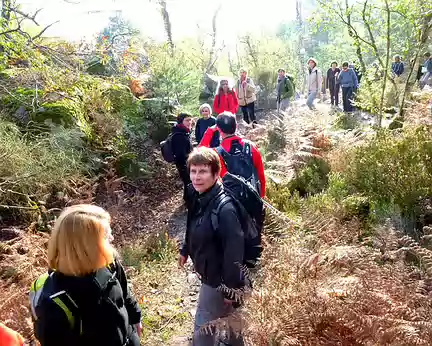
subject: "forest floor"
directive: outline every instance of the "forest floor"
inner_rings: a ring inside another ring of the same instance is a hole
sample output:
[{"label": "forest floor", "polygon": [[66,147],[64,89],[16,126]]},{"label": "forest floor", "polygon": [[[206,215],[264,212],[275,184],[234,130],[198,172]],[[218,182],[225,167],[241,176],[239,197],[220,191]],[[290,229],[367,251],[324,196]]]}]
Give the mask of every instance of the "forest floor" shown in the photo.
[{"label": "forest floor", "polygon": [[[143,345],[187,345],[193,326],[193,317],[195,313],[199,283],[189,262],[186,270],[177,267],[177,247],[184,235],[186,222],[186,213],[181,197],[181,186],[174,169],[161,160],[158,149],[150,154],[154,173],[152,179],[136,183],[126,181],[109,172],[88,188],[91,192],[91,199],[85,201],[98,204],[108,210],[112,216],[112,224],[116,247],[118,248],[128,272],[135,295],[143,309]],[[47,269],[46,252],[48,237],[46,233],[32,231],[26,226],[0,229],[0,319],[12,328],[20,332],[28,339],[32,339],[32,326],[28,303],[28,293],[31,282]],[[287,165],[293,158],[294,153],[305,144],[305,139],[311,131],[319,131],[329,129],[334,118],[327,103],[317,103],[317,111],[311,112],[298,101],[284,117],[283,123],[287,130],[287,139],[288,143],[285,155]],[[253,130],[241,123],[239,127],[240,131],[253,141],[260,143],[266,140],[266,127],[277,119],[277,113],[271,111],[259,115],[260,126]],[[288,169],[283,174],[290,174]]]}]

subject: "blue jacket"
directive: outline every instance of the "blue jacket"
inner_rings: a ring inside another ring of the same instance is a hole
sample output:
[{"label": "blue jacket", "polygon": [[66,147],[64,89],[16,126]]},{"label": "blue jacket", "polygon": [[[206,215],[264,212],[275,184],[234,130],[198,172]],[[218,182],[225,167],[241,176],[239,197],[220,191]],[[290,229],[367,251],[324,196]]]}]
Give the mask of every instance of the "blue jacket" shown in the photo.
[{"label": "blue jacket", "polygon": [[392,65],[392,71],[398,76],[400,76],[404,71],[404,64],[401,62],[393,62]]},{"label": "blue jacket", "polygon": [[354,70],[352,68],[348,68],[348,70],[347,71],[341,70],[338,77],[338,82],[341,86],[342,88],[349,87],[358,88],[358,80]]},{"label": "blue jacket", "polygon": [[427,71],[427,72],[432,73],[432,58],[428,58],[430,59],[426,60],[424,66],[426,67]]}]

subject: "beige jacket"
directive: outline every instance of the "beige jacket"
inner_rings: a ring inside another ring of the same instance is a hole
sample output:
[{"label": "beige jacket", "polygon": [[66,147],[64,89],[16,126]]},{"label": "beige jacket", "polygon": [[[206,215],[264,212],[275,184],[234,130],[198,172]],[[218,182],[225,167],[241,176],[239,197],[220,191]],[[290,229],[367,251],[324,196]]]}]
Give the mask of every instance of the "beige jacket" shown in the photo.
[{"label": "beige jacket", "polygon": [[307,88],[308,92],[321,92],[322,88],[323,76],[321,70],[319,70],[316,66],[312,71],[311,73],[307,72]]},{"label": "beige jacket", "polygon": [[247,85],[244,89],[241,84],[242,84],[240,80],[238,80],[235,86],[235,90],[238,97],[240,107],[241,106],[245,106],[255,101],[256,101],[256,87],[253,82],[253,80],[249,77],[247,77]]}]

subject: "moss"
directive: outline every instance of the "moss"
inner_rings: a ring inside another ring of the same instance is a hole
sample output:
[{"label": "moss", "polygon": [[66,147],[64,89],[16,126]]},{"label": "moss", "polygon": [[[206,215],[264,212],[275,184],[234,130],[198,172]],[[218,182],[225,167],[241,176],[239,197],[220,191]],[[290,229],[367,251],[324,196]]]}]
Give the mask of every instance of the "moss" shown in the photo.
[{"label": "moss", "polygon": [[[36,94],[36,89],[21,88],[17,88],[10,93],[12,94],[7,94],[3,96],[0,100],[0,104],[1,108],[11,114],[15,113],[21,106],[25,106],[25,111],[31,111],[32,109],[31,105],[34,98]],[[42,94],[40,90],[38,92],[38,97],[40,98]]]},{"label": "moss", "polygon": [[41,123],[51,122],[55,124],[60,125],[66,128],[77,126],[85,133],[87,137],[92,138],[93,134],[91,126],[88,121],[81,105],[76,101],[69,99],[65,99],[51,103],[44,103],[36,113],[32,115],[32,120]]},{"label": "moss", "polygon": [[398,129],[403,127],[403,121],[404,121],[403,117],[399,116],[396,116],[389,125],[388,129],[393,130]]}]

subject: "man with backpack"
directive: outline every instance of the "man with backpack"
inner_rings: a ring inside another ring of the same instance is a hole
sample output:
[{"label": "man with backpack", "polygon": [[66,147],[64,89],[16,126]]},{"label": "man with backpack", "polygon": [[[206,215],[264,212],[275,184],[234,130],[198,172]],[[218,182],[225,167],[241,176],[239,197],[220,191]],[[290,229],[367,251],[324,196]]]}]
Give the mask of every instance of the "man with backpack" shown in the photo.
[{"label": "man with backpack", "polygon": [[202,282],[195,319],[194,346],[200,346],[213,345],[220,341],[233,346],[244,344],[241,336],[229,332],[223,337],[218,336],[219,340],[215,340],[216,336],[206,330],[209,322],[229,316],[243,302],[240,292],[250,285],[242,266],[253,266],[260,255],[260,233],[255,226],[251,214],[255,208],[262,208],[262,200],[253,188],[243,180],[228,173],[220,182],[221,162],[216,152],[209,148],[201,147],[195,149],[188,158],[188,166],[192,183],[190,194],[188,196],[190,203],[188,210],[187,227],[184,243],[180,252],[179,265],[183,267],[189,256]]},{"label": "man with backpack", "polygon": [[240,71],[240,78],[237,82],[235,88],[243,115],[244,121],[249,124],[251,123],[255,124],[256,122],[255,114],[256,88],[254,83],[252,79],[247,75],[248,73],[246,69],[242,68]]},{"label": "man with backpack", "polygon": [[294,96],[295,88],[292,76],[286,75],[285,71],[282,67],[278,70],[277,91],[277,111],[286,111],[290,104],[290,99]]},{"label": "man with backpack", "polygon": [[266,180],[264,170],[264,166],[261,154],[255,146],[249,141],[235,134],[237,127],[237,123],[235,115],[229,112],[224,112],[217,117],[216,126],[208,128],[199,146],[209,147],[214,131],[220,131],[222,140],[221,145],[214,150],[220,155],[221,165],[221,178],[228,172],[242,177],[250,182],[254,187],[261,197],[265,197],[266,187]]}]

